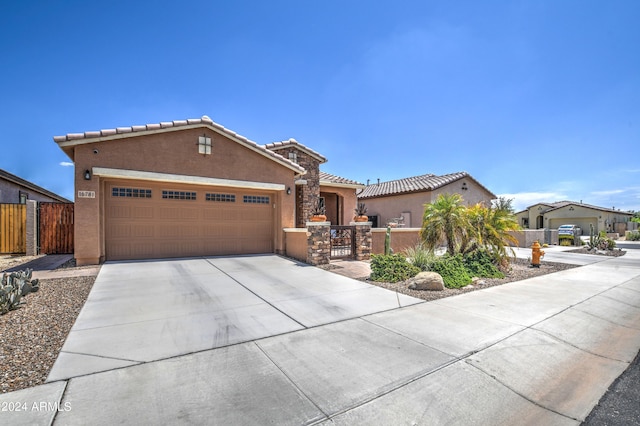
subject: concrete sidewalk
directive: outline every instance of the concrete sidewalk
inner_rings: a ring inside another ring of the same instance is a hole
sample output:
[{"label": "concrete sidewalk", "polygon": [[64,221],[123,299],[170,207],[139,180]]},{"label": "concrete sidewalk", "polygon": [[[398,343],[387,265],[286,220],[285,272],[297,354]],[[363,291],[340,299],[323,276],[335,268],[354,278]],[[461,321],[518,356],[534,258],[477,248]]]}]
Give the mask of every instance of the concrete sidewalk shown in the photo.
[{"label": "concrete sidewalk", "polygon": [[199,424],[531,424],[577,425],[586,417],[610,385],[628,367],[640,349],[640,252],[632,249],[622,258],[610,258],[577,268],[449,298],[307,328],[237,344],[148,362],[124,359],[137,365],[116,367],[104,372],[83,375],[0,396],[0,403],[22,404],[25,410],[2,413],[8,424],[164,424],[168,423]]}]

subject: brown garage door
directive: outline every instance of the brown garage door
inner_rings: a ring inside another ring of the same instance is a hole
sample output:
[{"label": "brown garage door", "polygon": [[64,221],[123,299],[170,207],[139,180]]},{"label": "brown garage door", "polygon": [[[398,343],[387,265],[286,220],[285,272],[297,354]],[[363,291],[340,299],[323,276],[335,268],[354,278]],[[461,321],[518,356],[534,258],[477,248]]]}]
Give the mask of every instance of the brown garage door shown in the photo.
[{"label": "brown garage door", "polygon": [[232,188],[210,187],[125,181],[106,182],[105,207],[105,248],[107,260],[115,260],[235,254],[266,253],[273,251],[274,207],[273,193]]}]

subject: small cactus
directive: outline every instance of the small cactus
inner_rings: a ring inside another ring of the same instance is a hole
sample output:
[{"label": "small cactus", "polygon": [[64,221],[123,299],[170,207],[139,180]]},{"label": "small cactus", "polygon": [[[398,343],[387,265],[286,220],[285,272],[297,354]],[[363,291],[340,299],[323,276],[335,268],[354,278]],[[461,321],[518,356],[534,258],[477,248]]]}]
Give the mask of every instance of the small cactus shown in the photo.
[{"label": "small cactus", "polygon": [[0,285],[0,315],[4,314],[11,310],[17,309],[21,303],[21,299],[31,292],[37,292],[39,289],[39,283],[38,279],[31,280],[32,270],[26,268],[26,271],[13,272],[10,274],[4,273]]},{"label": "small cactus", "polygon": [[391,248],[390,242],[391,236],[391,227],[387,225],[386,235],[385,233],[384,253],[385,255],[389,255],[393,252]]}]

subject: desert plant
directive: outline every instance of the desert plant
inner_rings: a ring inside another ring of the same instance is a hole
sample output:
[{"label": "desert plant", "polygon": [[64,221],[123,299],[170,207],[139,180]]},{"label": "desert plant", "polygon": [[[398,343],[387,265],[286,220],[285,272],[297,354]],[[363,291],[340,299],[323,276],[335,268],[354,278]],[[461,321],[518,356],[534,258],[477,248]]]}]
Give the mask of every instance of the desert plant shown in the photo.
[{"label": "desert plant", "polygon": [[640,241],[640,231],[634,231],[627,234],[626,240],[631,241]]},{"label": "desert plant", "polygon": [[374,281],[384,282],[388,282],[392,283],[405,280],[417,275],[420,271],[418,267],[411,264],[407,260],[402,254],[380,255],[374,255],[371,256],[371,274],[370,279]]},{"label": "desert plant", "polygon": [[464,264],[467,270],[471,276],[490,278],[504,278],[504,274],[497,267],[495,263],[495,257],[485,249],[480,249],[463,256]]},{"label": "desert plant", "polygon": [[463,258],[460,254],[453,256],[446,254],[438,259],[431,266],[431,271],[436,272],[442,276],[445,286],[449,288],[461,288],[471,283],[472,279],[465,266]]},{"label": "desert plant", "polygon": [[428,271],[437,258],[435,254],[432,250],[427,249],[424,244],[420,243],[415,246],[409,248],[405,250],[405,254],[411,263],[419,268],[423,271]]},{"label": "desert plant", "polygon": [[17,309],[21,303],[21,299],[31,292],[35,292],[39,290],[39,283],[38,279],[31,280],[32,272],[29,268],[25,271],[13,272],[10,274],[4,273],[2,279],[0,286],[0,314],[4,314],[11,310]]},{"label": "desert plant", "polygon": [[385,232],[384,250],[384,254],[386,255],[390,255],[394,252],[393,251],[391,247],[391,227],[387,225],[386,234]]},{"label": "desert plant", "polygon": [[326,210],[324,204],[320,198],[317,198],[313,204],[311,211],[312,215],[325,215]]},{"label": "desert plant", "polygon": [[456,248],[462,239],[465,231],[469,228],[467,216],[465,215],[466,208],[463,204],[463,198],[458,194],[442,194],[432,203],[426,204],[423,219],[423,225],[421,231],[421,238],[427,248],[433,250],[441,243],[446,243],[447,247],[447,253],[453,256],[456,252]]},{"label": "desert plant", "polygon": [[354,209],[356,215],[359,216],[365,216],[367,213],[367,209],[365,203],[358,203],[357,207],[358,208]]}]

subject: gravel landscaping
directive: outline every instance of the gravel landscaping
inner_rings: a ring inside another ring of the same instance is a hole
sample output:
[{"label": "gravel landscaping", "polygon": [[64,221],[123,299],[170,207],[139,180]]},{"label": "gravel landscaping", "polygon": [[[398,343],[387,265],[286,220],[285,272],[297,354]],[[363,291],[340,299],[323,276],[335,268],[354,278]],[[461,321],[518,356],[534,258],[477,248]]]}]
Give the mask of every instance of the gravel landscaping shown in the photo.
[{"label": "gravel landscaping", "polygon": [[407,281],[392,283],[377,282],[366,279],[367,283],[381,287],[424,300],[430,301],[484,289],[491,287],[508,283],[577,267],[577,265],[549,262],[543,261],[539,268],[531,267],[529,261],[522,259],[517,259],[511,263],[509,272],[505,274],[505,278],[484,278],[480,280],[485,284],[471,285],[458,289],[454,289],[446,288],[442,291],[433,291],[409,290]]},{"label": "gravel landscaping", "polygon": [[[20,308],[0,316],[0,394],[36,386],[44,383],[65,341],[68,334],[88,296],[96,277],[75,277],[72,278],[41,280],[39,292],[27,294]],[[34,259],[25,257],[19,258],[0,257],[0,271]]]}]

